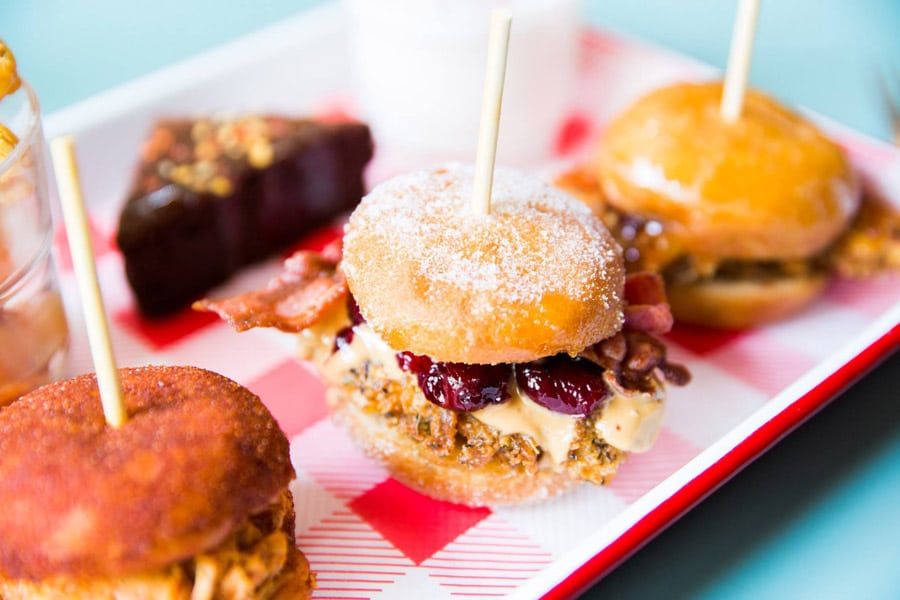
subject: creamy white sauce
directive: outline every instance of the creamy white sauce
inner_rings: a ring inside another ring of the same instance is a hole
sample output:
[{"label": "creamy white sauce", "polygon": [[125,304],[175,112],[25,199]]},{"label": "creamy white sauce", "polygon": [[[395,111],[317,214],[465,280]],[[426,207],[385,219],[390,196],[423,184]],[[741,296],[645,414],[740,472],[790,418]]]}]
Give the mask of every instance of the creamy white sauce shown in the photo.
[{"label": "creamy white sauce", "polygon": [[[402,380],[406,375],[400,368],[396,359],[396,351],[391,348],[372,330],[364,323],[353,328],[354,335],[351,343],[341,345],[338,351],[319,362],[325,379],[330,382],[339,382],[344,375],[349,370],[362,368],[366,360],[384,369],[385,374],[392,379]],[[329,347],[329,353],[334,344],[332,336],[332,343]]]},{"label": "creamy white sauce", "polygon": [[509,385],[510,399],[502,404],[494,405],[469,413],[475,418],[507,435],[519,433],[530,435],[534,440],[550,457],[557,464],[564,462],[575,435],[578,417],[551,411],[537,404],[521,391],[512,377]]},{"label": "creamy white sauce", "polygon": [[[509,384],[510,399],[503,404],[495,405],[470,413],[475,418],[506,435],[528,434],[556,464],[564,462],[575,435],[578,423],[583,417],[554,412],[537,404],[517,386],[514,377]],[[402,379],[408,375],[397,364],[395,351],[365,324],[355,326],[352,343],[344,345],[332,355],[336,331],[346,325],[341,325],[328,331],[326,323],[350,324],[344,309],[342,318],[329,316],[315,327],[301,333],[301,357],[314,359],[319,364],[325,378],[328,382],[339,382],[349,370],[361,368],[367,360],[382,367],[391,379]],[[662,426],[665,405],[661,385],[655,393],[627,392],[618,385],[612,373],[607,372],[604,377],[613,394],[598,417],[594,418],[594,426],[600,436],[611,445],[626,452],[643,452],[650,449]],[[324,349],[304,350],[317,343],[325,345]]]},{"label": "creamy white sauce", "polygon": [[606,442],[619,449],[629,452],[646,452],[652,447],[661,429],[665,412],[664,394],[660,385],[655,393],[641,392],[627,392],[619,386],[612,373],[606,372],[603,377],[614,393],[595,422],[595,429]]}]

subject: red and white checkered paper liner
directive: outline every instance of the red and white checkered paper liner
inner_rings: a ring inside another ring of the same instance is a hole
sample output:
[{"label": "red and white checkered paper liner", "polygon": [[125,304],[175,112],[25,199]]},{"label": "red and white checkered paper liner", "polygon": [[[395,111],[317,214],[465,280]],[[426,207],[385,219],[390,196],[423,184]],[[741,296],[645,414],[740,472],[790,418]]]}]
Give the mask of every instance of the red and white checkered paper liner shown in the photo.
[{"label": "red and white checkered paper liner", "polygon": [[[672,358],[689,366],[695,379],[688,387],[670,389],[666,424],[652,452],[631,455],[609,487],[583,486],[567,495],[539,505],[513,508],[469,508],[438,502],[405,488],[355,448],[346,435],[326,418],[322,385],[311,366],[293,359],[293,336],[258,329],[238,336],[214,316],[186,311],[162,322],[146,322],[136,312],[123,276],[122,260],[111,241],[128,169],[144,128],[155,114],[190,113],[221,106],[210,99],[223,89],[238,95],[224,80],[232,73],[220,63],[240,54],[237,68],[263,70],[264,84],[277,88],[263,68],[288,47],[298,51],[319,48],[311,61],[338,51],[342,29],[332,9],[311,13],[57,114],[46,120],[50,133],[78,130],[85,185],[91,195],[95,247],[118,360],[122,365],[187,364],[205,367],[234,378],[261,396],[290,438],[298,478],[292,487],[297,507],[297,541],[318,574],[319,598],[444,598],[567,595],[611,567],[840,389],[830,380],[844,368],[845,379],[897,345],[900,278],[835,283],[822,300],[798,317],[764,329],[737,333],[678,326],[667,338]],[[604,120],[643,90],[669,80],[706,75],[710,70],[669,53],[592,30],[584,33],[580,100],[560,130],[554,165],[565,164],[595,142]],[[894,198],[900,198],[900,155],[890,148],[835,127],[833,131],[860,166]],[[62,282],[73,330],[72,374],[91,369],[64,237],[57,238]],[[306,89],[305,105],[339,113],[353,106],[340,82],[323,84],[319,95]],[[277,258],[235,277],[225,288],[235,291],[265,282],[278,268]],[[337,235],[334,227],[317,233],[302,244],[313,249]],[[323,31],[327,33],[297,43],[296,31]],[[845,371],[868,346],[869,360]],[[390,166],[377,163],[371,175],[390,172]],[[209,76],[198,84],[189,76],[200,70]],[[234,106],[267,106],[242,98]],[[250,46],[266,48],[252,57],[245,55]],[[117,162],[110,187],[108,166]],[[759,445],[735,454],[739,445]],[[295,57],[293,69],[305,59]]]}]

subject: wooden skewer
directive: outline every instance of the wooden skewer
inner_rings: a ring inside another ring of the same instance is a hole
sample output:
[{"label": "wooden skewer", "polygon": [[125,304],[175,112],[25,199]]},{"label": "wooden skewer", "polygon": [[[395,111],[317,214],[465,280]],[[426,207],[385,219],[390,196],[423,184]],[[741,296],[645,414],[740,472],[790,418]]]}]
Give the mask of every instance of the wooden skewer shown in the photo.
[{"label": "wooden skewer", "polygon": [[741,114],[749,73],[760,0],[740,0],[734,24],[727,68],[725,78],[720,110],[721,115],[726,122],[732,123],[738,120]]},{"label": "wooden skewer", "polygon": [[490,211],[493,178],[496,156],[498,135],[512,15],[510,11],[505,9],[493,9],[491,16],[487,63],[480,121],[474,180],[474,192],[471,204],[474,213],[487,215]]},{"label": "wooden skewer", "polygon": [[110,427],[119,428],[126,422],[127,418],[119,376],[112,349],[106,315],[100,291],[82,191],[80,186],[73,139],[68,135],[52,140],[50,149],[57,181],[68,240],[85,321],[105,419]]}]

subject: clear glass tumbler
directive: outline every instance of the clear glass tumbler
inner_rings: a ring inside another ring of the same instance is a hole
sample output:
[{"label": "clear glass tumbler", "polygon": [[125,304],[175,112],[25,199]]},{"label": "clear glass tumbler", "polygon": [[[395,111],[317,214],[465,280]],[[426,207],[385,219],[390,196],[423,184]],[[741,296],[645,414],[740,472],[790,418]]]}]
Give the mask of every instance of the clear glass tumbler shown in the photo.
[{"label": "clear glass tumbler", "polygon": [[7,404],[32,389],[59,377],[62,373],[68,346],[68,330],[51,254],[53,239],[53,228],[47,182],[44,141],[38,100],[33,90],[24,81],[18,91],[0,100],[0,122],[18,137],[18,142],[12,151],[0,161],[0,406]]}]

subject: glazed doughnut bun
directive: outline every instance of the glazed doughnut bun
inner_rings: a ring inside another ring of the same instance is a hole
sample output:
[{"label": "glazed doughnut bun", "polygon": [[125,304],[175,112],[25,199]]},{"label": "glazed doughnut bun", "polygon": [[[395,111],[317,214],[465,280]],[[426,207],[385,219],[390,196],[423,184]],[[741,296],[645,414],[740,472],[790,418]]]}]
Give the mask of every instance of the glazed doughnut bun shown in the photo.
[{"label": "glazed doughnut bun", "polygon": [[574,353],[617,332],[622,326],[623,261],[620,248],[598,218],[580,202],[536,178],[499,167],[495,174],[491,214],[482,217],[468,210],[474,182],[472,167],[453,164],[400,176],[376,187],[353,213],[345,231],[342,268],[351,291],[366,321],[393,349],[428,356],[438,361],[486,364],[529,361],[563,352]]},{"label": "glazed doughnut bun", "polygon": [[509,468],[472,468],[453,459],[438,457],[427,447],[408,436],[399,428],[390,426],[381,415],[365,411],[360,405],[338,388],[329,387],[325,393],[332,417],[343,426],[368,455],[384,464],[393,477],[410,487],[433,498],[469,506],[504,505],[537,502],[560,494],[579,482],[564,473],[545,469],[532,476]]},{"label": "glazed doughnut bun", "polygon": [[723,85],[716,83],[681,83],[661,88],[638,100],[610,123],[601,145],[596,167],[609,203],[627,213],[657,219],[682,242],[687,251],[697,256],[738,259],[780,259],[805,258],[823,251],[845,230],[859,207],[859,185],[843,151],[807,120],[760,92],[748,90],[740,119],[729,125],[718,114]]},{"label": "glazed doughnut bun", "polygon": [[[227,378],[202,369],[183,367],[149,367],[121,370],[123,392],[130,419],[120,430],[105,425],[94,374],[40,387],[0,412],[0,555],[0,578],[33,580],[65,575],[81,580],[150,572],[212,549],[231,533],[234,527],[284,494],[295,473],[290,462],[288,441],[267,409],[253,393]],[[300,555],[290,558],[298,574],[310,579],[305,559]]]},{"label": "glazed doughnut bun", "polygon": [[803,309],[820,295],[826,287],[828,279],[824,274],[817,274],[764,280],[745,279],[739,280],[711,279],[689,284],[667,286],[667,296],[675,319],[682,322],[724,329],[742,329],[758,326],[782,319]]}]

